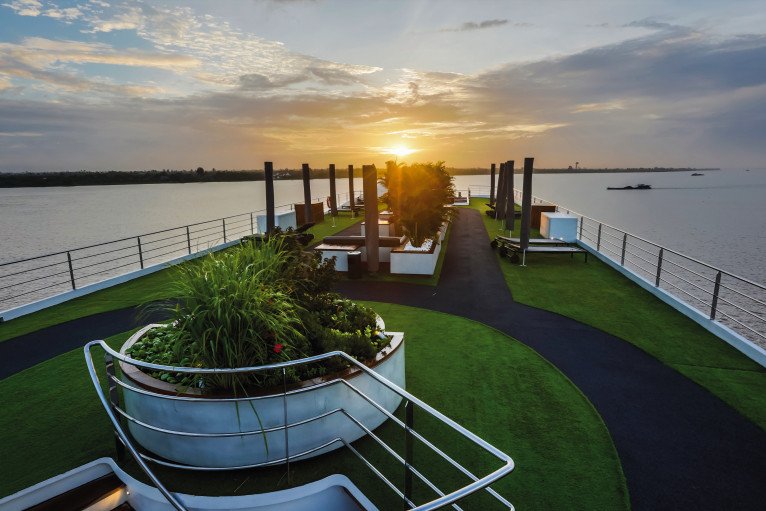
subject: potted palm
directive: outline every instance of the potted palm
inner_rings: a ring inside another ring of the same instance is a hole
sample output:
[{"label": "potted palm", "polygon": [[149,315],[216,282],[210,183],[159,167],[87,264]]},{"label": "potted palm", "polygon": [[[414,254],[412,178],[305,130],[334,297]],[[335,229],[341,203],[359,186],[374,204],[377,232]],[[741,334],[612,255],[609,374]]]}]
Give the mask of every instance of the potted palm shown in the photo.
[{"label": "potted palm", "polygon": [[[330,291],[335,278],[333,263],[303,252],[292,236],[275,236],[260,244],[249,243],[179,268],[174,291],[176,302],[170,309],[172,322],[162,325],[149,325],[132,335],[121,351],[138,360],[177,367],[224,368],[253,367],[302,358],[335,350],[343,351],[372,366],[399,385],[404,386],[403,335],[381,336],[382,325],[372,310],[339,297]],[[400,401],[373,383],[369,376],[353,371],[337,359],[292,367],[277,371],[224,374],[194,374],[142,370],[128,363],[121,364],[126,412],[130,415],[129,427],[136,440],[152,452],[175,462],[196,466],[229,467],[252,465],[285,457],[287,447],[292,458],[342,434],[349,442],[359,437],[361,430],[341,414],[329,412],[341,408],[354,411],[370,427],[377,427],[386,417],[351,395],[348,386],[325,382],[354,377],[354,386],[385,394],[379,397],[392,412]],[[284,424],[293,424],[285,437]],[[334,445],[310,455],[339,447]]]}]

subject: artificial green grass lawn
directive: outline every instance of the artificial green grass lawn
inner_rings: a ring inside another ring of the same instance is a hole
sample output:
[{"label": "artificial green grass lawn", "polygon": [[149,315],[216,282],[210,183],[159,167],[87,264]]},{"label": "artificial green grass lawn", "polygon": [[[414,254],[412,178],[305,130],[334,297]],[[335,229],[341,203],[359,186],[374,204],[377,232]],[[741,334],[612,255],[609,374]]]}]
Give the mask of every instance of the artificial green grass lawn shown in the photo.
[{"label": "artificial green grass lawn", "polygon": [[[554,254],[534,254],[527,257],[527,267],[522,267],[501,257],[501,269],[516,301],[564,315],[598,328],[632,343],[704,387],[766,430],[766,369],[606,265],[592,256],[585,265],[581,256],[575,256],[574,260]],[[497,222],[483,214],[487,199],[472,199],[471,206],[481,212],[490,237],[500,234]]]},{"label": "artificial green grass lawn", "polygon": [[[619,460],[606,427],[590,403],[568,379],[528,347],[484,325],[455,316],[392,304],[368,303],[385,318],[389,331],[405,331],[407,390],[512,456],[517,464],[514,473],[492,486],[520,509],[629,509],[629,499]],[[104,413],[89,382],[81,350],[73,350],[0,382],[0,429],[5,437],[0,445],[0,495],[7,494],[101,456],[114,456],[114,441]],[[301,484],[335,472],[345,473],[383,509],[401,508],[401,501],[349,452],[342,451],[292,465],[292,484]],[[246,494],[285,486],[284,467],[269,470],[206,474],[189,480],[175,472],[160,471],[173,490],[195,493]],[[463,464],[484,474],[500,466],[498,462],[416,409],[414,427]],[[466,479],[436,460],[419,442],[415,441],[415,465],[447,491],[467,483]],[[402,484],[402,469],[368,439],[357,446],[397,484]],[[465,501],[465,509],[501,509],[484,492]],[[401,451],[403,434],[399,428],[388,424],[376,431]],[[420,499],[435,497],[416,484],[416,494]],[[128,332],[108,339],[116,347],[128,336]]]},{"label": "artificial green grass lawn", "polygon": [[[169,297],[169,288],[173,275],[172,270],[165,269],[149,275],[44,309],[40,311],[0,324],[0,342],[40,329],[67,321],[101,312],[114,310]],[[339,215],[333,228],[331,217],[325,217],[325,221],[314,226],[308,232],[314,234],[317,240],[340,231],[362,220],[362,216]]]}]

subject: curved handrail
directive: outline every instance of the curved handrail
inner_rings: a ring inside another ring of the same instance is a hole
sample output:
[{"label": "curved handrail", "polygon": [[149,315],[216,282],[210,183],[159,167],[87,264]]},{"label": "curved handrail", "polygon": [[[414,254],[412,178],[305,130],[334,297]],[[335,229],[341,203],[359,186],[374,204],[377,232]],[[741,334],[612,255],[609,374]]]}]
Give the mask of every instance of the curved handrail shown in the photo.
[{"label": "curved handrail", "polygon": [[84,351],[89,373],[100,400],[119,437],[141,468],[161,492],[178,511],[187,511],[176,496],[164,487],[145,462],[144,458],[132,444],[103,393],[100,381],[94,367],[91,349],[98,346],[111,356],[123,362],[141,368],[187,374],[236,374],[267,371],[311,363],[335,357],[339,357],[359,369],[382,385],[398,395],[414,404],[503,462],[503,466],[468,485],[414,508],[419,511],[434,510],[451,504],[489,486],[514,470],[515,464],[511,457],[443,414],[344,352],[334,351],[305,358],[263,365],[238,368],[192,368],[171,366],[140,361],[114,350],[102,340],[95,340],[85,344]]}]

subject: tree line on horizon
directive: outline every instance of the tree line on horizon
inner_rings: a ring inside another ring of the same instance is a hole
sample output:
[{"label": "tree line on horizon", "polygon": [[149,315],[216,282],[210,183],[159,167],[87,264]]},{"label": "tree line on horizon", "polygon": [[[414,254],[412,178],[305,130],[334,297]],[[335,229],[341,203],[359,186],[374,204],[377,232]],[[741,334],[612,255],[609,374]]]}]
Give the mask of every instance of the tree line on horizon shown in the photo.
[{"label": "tree line on horizon", "polygon": [[[183,170],[106,171],[94,171],[12,172],[0,173],[0,188],[105,185],[216,182],[261,181],[265,179],[264,170],[206,170],[202,166],[195,169]],[[534,169],[539,173],[591,173],[620,172],[657,172],[680,171],[718,170],[714,169],[657,167],[649,168],[614,168],[592,169],[588,168],[570,169]],[[489,167],[475,167],[473,168],[446,168],[449,175],[482,175],[489,174]],[[275,179],[281,180],[302,179],[302,169],[284,169],[275,170]],[[325,168],[311,168],[311,179],[325,179],[329,177],[329,170]],[[348,172],[344,165],[336,169],[336,178],[348,178]],[[361,177],[361,168],[357,168],[360,172],[357,177]],[[520,167],[516,172],[522,172]]]}]

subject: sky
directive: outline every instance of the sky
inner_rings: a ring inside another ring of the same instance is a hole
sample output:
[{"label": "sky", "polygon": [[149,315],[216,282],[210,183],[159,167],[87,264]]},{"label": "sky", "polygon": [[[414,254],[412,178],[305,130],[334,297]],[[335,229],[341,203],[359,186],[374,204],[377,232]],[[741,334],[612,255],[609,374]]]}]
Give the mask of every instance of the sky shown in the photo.
[{"label": "sky", "polygon": [[408,162],[442,160],[453,167],[486,167],[490,163],[533,156],[538,167],[564,167],[578,162],[583,167],[765,167],[766,149],[766,6],[763,1],[655,0],[634,1],[552,0],[525,1],[375,0],[246,0],[230,1],[0,0],[0,171],[119,170],[203,168],[252,169],[272,160],[277,168],[377,163],[395,158]]}]

